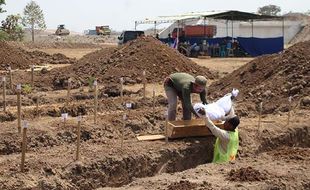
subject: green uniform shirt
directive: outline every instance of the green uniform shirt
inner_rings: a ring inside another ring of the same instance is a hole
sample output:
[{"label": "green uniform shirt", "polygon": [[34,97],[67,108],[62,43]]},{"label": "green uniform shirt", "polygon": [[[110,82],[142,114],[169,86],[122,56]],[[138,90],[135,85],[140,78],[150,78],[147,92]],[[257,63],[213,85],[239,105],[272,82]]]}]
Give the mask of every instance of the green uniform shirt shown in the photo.
[{"label": "green uniform shirt", "polygon": [[[174,88],[181,97],[184,104],[187,109],[191,110],[192,113],[196,114],[196,113],[192,106],[191,102],[191,98],[190,94],[192,93],[193,84],[192,84],[195,80],[195,79],[192,75],[185,73],[174,73],[169,76],[173,83],[173,86]],[[203,103],[207,103],[206,98],[206,90],[203,90],[200,94],[200,98]]]}]

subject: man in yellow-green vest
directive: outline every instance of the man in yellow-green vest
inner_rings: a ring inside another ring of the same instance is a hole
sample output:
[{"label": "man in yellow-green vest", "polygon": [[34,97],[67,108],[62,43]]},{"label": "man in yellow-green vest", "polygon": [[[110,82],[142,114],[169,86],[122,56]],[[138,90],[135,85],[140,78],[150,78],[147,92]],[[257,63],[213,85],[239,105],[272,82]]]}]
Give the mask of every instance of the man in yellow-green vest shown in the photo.
[{"label": "man in yellow-green vest", "polygon": [[239,143],[239,139],[237,127],[239,125],[240,121],[238,116],[235,116],[227,119],[224,124],[222,129],[219,128],[214,125],[207,115],[206,114],[205,122],[207,127],[209,128],[213,135],[217,137],[215,142],[214,149],[213,163],[222,163],[230,161],[235,160],[236,155],[238,150]]}]

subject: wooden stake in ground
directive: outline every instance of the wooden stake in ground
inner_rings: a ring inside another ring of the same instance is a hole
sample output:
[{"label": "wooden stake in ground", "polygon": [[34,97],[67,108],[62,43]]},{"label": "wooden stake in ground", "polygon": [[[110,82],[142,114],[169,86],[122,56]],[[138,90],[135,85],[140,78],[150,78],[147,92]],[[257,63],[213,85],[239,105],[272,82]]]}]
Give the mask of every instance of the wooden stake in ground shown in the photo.
[{"label": "wooden stake in ground", "polygon": [[11,67],[8,67],[9,75],[9,82],[10,90],[13,90],[13,82],[12,75],[12,71]]},{"label": "wooden stake in ground", "polygon": [[292,97],[291,95],[288,99],[289,104],[288,108],[289,110],[288,111],[288,115],[287,124],[288,126],[290,122],[291,112],[291,107]]},{"label": "wooden stake in ground", "polygon": [[121,99],[122,104],[124,100],[123,99],[123,85],[124,81],[123,77],[120,78],[121,92],[120,91]]},{"label": "wooden stake in ground", "polygon": [[35,104],[36,102],[36,112],[37,116],[40,116],[39,109],[39,100],[40,102],[39,96],[37,96],[36,100]]},{"label": "wooden stake in ground", "polygon": [[23,123],[23,128],[22,143],[22,150],[21,165],[21,172],[24,172],[24,170],[25,156],[26,152],[27,140],[27,136],[26,132],[27,133],[28,124],[25,120]]},{"label": "wooden stake in ground", "polygon": [[126,125],[126,121],[127,117],[125,113],[123,116],[123,118],[124,124],[121,130],[121,149],[123,149],[124,133],[124,129]]},{"label": "wooden stake in ground", "polygon": [[258,126],[257,133],[259,137],[259,133],[261,133],[259,131],[261,127],[261,119],[263,104],[263,102],[260,102],[259,107],[259,115]]},{"label": "wooden stake in ground", "polygon": [[18,133],[21,133],[21,84],[18,84],[17,87],[17,112],[18,128]]},{"label": "wooden stake in ground", "polygon": [[147,98],[146,97],[146,74],[145,69],[142,74],[143,74],[143,99]]},{"label": "wooden stake in ground", "polygon": [[97,124],[97,119],[98,103],[98,87],[97,80],[95,80],[93,84],[95,89],[94,94],[94,124]]},{"label": "wooden stake in ground", "polygon": [[64,126],[65,128],[66,126],[66,122],[68,118],[68,113],[62,113],[61,116]]},{"label": "wooden stake in ground", "polygon": [[153,117],[155,123],[155,87],[153,87]]},{"label": "wooden stake in ground", "polygon": [[67,93],[67,97],[66,106],[68,106],[70,101],[70,95],[71,85],[71,81],[72,80],[68,79]]},{"label": "wooden stake in ground", "polygon": [[165,142],[168,143],[168,111],[166,111],[165,114]]},{"label": "wooden stake in ground", "polygon": [[2,77],[2,81],[3,95],[3,111],[6,112],[6,78],[4,77]]},{"label": "wooden stake in ground", "polygon": [[34,65],[31,65],[31,86],[33,90],[34,88]]},{"label": "wooden stake in ground", "polygon": [[80,114],[77,118],[78,123],[77,130],[77,146],[76,155],[76,159],[77,161],[80,160],[80,138],[81,124],[81,116]]}]

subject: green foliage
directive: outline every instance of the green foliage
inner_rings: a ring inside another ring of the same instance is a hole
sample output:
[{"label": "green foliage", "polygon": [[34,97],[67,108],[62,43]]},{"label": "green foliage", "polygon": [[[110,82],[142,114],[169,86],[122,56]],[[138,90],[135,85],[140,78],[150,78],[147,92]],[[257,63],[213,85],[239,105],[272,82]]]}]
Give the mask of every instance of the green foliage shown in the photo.
[{"label": "green foliage", "polygon": [[6,19],[2,21],[2,30],[7,33],[8,37],[7,41],[8,40],[19,40],[21,41],[23,37],[24,32],[21,23],[21,17],[18,13],[17,15],[8,15]]},{"label": "green foliage", "polygon": [[23,84],[22,87],[22,93],[26,94],[30,94],[32,92],[32,88],[30,84]]},{"label": "green foliage", "polygon": [[92,77],[88,78],[88,83],[89,87],[93,87],[93,84],[96,78],[95,77]]},{"label": "green foliage", "polygon": [[6,12],[6,11],[2,9],[1,5],[5,4],[5,0],[0,0],[0,13]]},{"label": "green foliage", "polygon": [[43,10],[41,10],[40,6],[34,1],[30,1],[26,6],[24,9],[24,13],[23,22],[24,26],[29,27],[31,28],[32,34],[32,39],[34,42],[34,30],[45,30],[46,28],[46,26],[44,18]]},{"label": "green foliage", "polygon": [[264,15],[277,16],[279,12],[280,13],[281,12],[281,8],[279,6],[273,5],[265,5],[267,6],[259,7],[257,12],[260,14]]},{"label": "green foliage", "polygon": [[0,31],[0,40],[8,40],[9,38],[9,36],[5,31],[1,30]]}]

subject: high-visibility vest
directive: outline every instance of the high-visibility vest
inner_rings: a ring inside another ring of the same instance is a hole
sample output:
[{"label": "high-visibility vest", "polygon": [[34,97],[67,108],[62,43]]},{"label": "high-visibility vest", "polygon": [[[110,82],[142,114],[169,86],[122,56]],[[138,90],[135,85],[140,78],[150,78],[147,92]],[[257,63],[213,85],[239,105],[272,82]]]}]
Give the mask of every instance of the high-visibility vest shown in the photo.
[{"label": "high-visibility vest", "polygon": [[220,147],[220,140],[221,139],[217,138],[215,143],[214,150],[213,163],[221,163],[230,161],[234,160],[238,150],[239,142],[238,132],[236,129],[235,132],[233,132],[229,131],[229,142],[227,146],[227,150],[224,154]]}]

